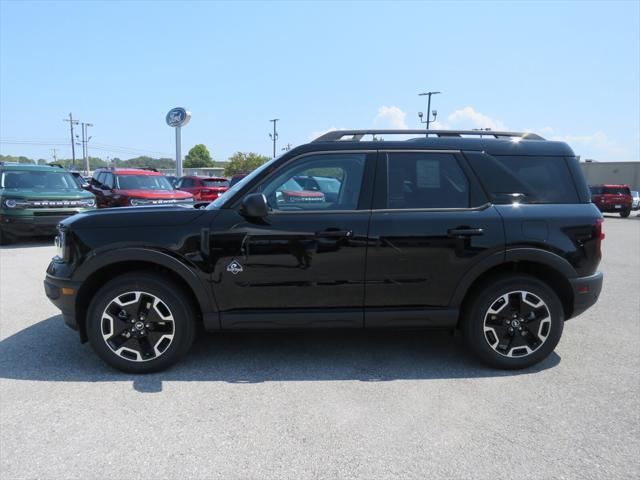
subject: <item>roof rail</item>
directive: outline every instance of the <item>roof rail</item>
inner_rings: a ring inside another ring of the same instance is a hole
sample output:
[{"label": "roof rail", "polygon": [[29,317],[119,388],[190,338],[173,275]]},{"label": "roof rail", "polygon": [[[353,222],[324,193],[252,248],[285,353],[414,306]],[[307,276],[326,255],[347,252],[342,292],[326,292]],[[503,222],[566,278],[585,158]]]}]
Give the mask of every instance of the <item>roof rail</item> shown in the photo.
[{"label": "roof rail", "polygon": [[[368,129],[364,130],[335,130],[324,134],[312,141],[313,143],[317,142],[348,141],[360,141],[364,135],[389,134],[400,135],[405,134],[430,135],[440,137],[461,137],[462,135],[469,136],[491,136],[497,139],[502,138],[518,138],[530,140],[544,140],[544,138],[534,133],[528,132],[514,132],[483,130],[436,130],[414,129]],[[342,139],[345,137],[353,137],[349,138]]]}]

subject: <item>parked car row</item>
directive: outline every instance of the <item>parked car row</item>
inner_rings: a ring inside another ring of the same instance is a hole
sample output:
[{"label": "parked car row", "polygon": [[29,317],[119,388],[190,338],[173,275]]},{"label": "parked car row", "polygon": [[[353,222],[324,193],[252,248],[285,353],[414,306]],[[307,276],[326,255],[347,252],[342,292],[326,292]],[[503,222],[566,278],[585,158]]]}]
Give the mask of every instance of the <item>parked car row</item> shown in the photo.
[{"label": "parked car row", "polygon": [[[230,181],[223,177],[167,176],[151,168],[100,168],[94,171],[92,177],[84,177],[80,172],[67,170],[62,165],[54,164],[43,166],[0,163],[0,243],[7,244],[19,237],[46,235],[55,235],[57,225],[62,219],[88,209],[169,204],[188,204],[212,202],[229,189]],[[244,178],[244,173],[233,177]]]}]

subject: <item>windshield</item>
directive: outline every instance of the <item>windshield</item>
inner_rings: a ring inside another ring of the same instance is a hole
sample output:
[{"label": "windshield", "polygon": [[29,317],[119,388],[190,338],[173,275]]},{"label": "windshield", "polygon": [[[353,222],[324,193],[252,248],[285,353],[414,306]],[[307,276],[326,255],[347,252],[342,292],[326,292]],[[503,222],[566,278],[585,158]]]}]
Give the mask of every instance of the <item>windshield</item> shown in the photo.
[{"label": "windshield", "polygon": [[225,179],[211,179],[213,180],[205,179],[207,180],[203,180],[203,185],[207,187],[227,187],[229,186],[229,182]]},{"label": "windshield", "polygon": [[321,191],[325,192],[334,193],[338,193],[340,188],[341,183],[337,179],[327,178],[315,177],[316,182],[319,184]]},{"label": "windshield", "polygon": [[26,170],[24,171],[3,171],[0,180],[0,187],[7,189],[23,189],[46,190],[80,190],[80,188],[70,173],[64,171],[60,172],[32,171]]},{"label": "windshield", "polygon": [[282,156],[279,156],[261,165],[239,181],[207,206],[207,209],[211,209],[220,208],[226,201],[228,199],[234,196],[236,192],[243,188],[246,184],[250,182],[262,172],[269,168],[276,161]]},{"label": "windshield", "polygon": [[304,189],[292,178],[280,186],[279,190],[284,191],[282,190],[291,191],[304,191]]},{"label": "windshield", "polygon": [[158,175],[116,175],[116,188],[126,190],[173,190],[173,188],[169,181],[166,177]]}]

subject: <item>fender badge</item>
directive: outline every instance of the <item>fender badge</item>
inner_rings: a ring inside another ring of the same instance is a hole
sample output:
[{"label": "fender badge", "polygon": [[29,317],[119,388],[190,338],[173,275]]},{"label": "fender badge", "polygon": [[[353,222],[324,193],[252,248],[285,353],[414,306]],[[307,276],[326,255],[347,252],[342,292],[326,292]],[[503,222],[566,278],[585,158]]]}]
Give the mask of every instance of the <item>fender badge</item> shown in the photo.
[{"label": "fender badge", "polygon": [[226,271],[230,272],[235,275],[239,273],[243,272],[243,268],[241,264],[235,260],[233,260],[227,267]]}]

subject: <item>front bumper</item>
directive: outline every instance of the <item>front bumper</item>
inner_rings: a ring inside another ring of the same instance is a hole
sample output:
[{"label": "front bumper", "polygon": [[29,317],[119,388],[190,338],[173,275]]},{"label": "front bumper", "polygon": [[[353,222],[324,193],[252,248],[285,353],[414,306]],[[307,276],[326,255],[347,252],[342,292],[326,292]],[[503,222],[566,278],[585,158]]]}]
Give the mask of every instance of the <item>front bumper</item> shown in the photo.
[{"label": "front bumper", "polygon": [[74,211],[73,212],[50,215],[8,215],[4,214],[0,215],[0,225],[3,231],[15,236],[55,235],[58,223],[67,218],[79,212]]},{"label": "front bumper", "polygon": [[47,274],[44,283],[45,294],[54,305],[61,310],[62,315],[65,322],[68,326],[75,330],[79,328],[76,316],[76,298],[82,282],[75,282],[65,279],[58,278]]},{"label": "front bumper", "polygon": [[603,276],[602,272],[596,272],[595,274],[585,277],[580,277],[570,280],[574,296],[574,306],[571,318],[581,314],[596,303],[602,289],[603,280]]}]

